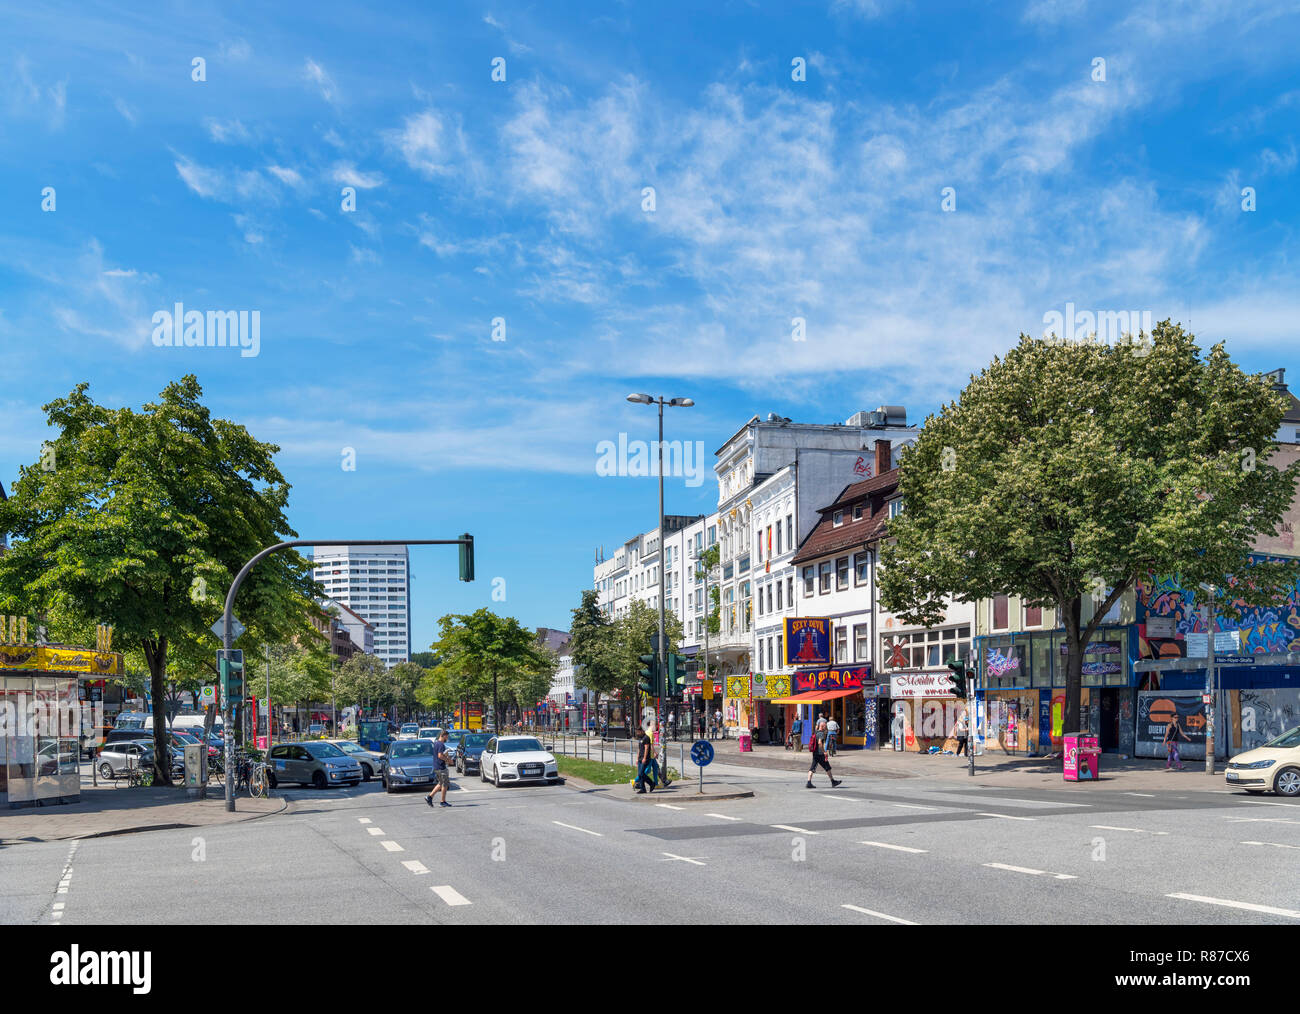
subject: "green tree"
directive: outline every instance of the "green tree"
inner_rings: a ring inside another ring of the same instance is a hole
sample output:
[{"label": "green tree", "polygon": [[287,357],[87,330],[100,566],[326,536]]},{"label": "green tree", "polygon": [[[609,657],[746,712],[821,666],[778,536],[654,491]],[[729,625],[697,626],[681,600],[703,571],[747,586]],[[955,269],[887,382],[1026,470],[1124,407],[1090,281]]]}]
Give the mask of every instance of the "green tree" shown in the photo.
[{"label": "green tree", "polygon": [[[273,705],[285,706],[291,703],[296,713],[306,703],[328,699],[331,687],[331,666],[327,643],[324,637],[317,634],[303,646],[299,644],[273,645],[270,652],[271,700]],[[252,666],[250,656],[248,678],[252,680],[252,672],[261,666]],[[253,682],[253,687],[264,688],[264,684]]]},{"label": "green tree", "polygon": [[404,716],[409,717],[417,701],[416,692],[427,671],[411,661],[399,663],[388,670],[387,678],[392,688],[393,695]]},{"label": "green tree", "polygon": [[[629,605],[626,613],[616,621],[611,663],[619,675],[621,698],[631,706],[635,701],[639,719],[640,701],[637,689],[638,673],[641,667],[639,656],[652,651],[652,639],[658,635],[659,610],[640,600],[633,600]],[[676,651],[683,638],[683,624],[673,612],[665,612],[665,632],[669,652]]]},{"label": "green tree", "polygon": [[[415,692],[416,700],[425,708],[438,713],[446,713],[460,700],[450,674],[437,668],[425,670]],[[421,653],[431,657],[433,653]]]},{"label": "green tree", "polygon": [[345,706],[360,705],[369,709],[378,706],[388,708],[394,703],[396,685],[389,675],[389,671],[383,660],[376,656],[357,652],[344,663],[336,667],[334,677],[334,694],[337,701]]},{"label": "green tree", "polygon": [[696,571],[696,580],[704,581],[707,575],[709,586],[709,594],[711,610],[707,617],[708,631],[712,634],[718,633],[720,629],[720,593],[717,577],[720,555],[720,545],[716,543],[699,553]]},{"label": "green tree", "polygon": [[594,712],[598,715],[601,696],[609,694],[622,685],[622,674],[615,664],[615,628],[599,605],[599,595],[594,589],[582,592],[581,605],[572,611],[569,652],[575,669],[575,682],[588,689],[593,695]]},{"label": "green tree", "polygon": [[[295,536],[284,515],[290,488],[273,460],[278,447],[255,440],[243,426],[209,416],[197,378],[188,374],[139,411],[97,405],[87,396],[88,383],[43,407],[56,434],[36,465],[24,467],[7,501],[0,501],[0,529],[13,535],[12,548],[0,558],[0,608],[62,616],[85,628],[97,622],[111,623],[130,664],[140,657],[150,674],[158,784],[168,784],[165,709],[168,667],[189,678],[204,671],[214,675],[216,640],[207,628],[221,615],[225,589],[246,560],[264,547]],[[236,609],[248,631],[238,643],[253,655],[263,643],[280,643],[309,628],[305,605],[319,589],[310,577],[310,562],[298,554],[283,551],[260,563],[244,583]]]},{"label": "green tree", "polygon": [[[927,420],[919,439],[900,458],[900,489],[906,509],[889,523],[890,542],[882,551],[881,599],[884,607],[919,625],[939,623],[945,595],[967,602],[1003,594],[1057,609],[1068,646],[1065,728],[1078,728],[1083,648],[1105,615],[1143,573],[1179,574],[1184,583],[1222,582],[1226,574],[1243,575],[1257,535],[1275,532],[1294,496],[1300,462],[1282,470],[1267,463],[1285,407],[1264,377],[1244,375],[1219,344],[1202,356],[1193,336],[1165,320],[1141,344],[1069,344],[1027,338],[972,379],[958,399]],[[1251,566],[1249,598],[1264,602],[1294,580],[1293,565]],[[1084,597],[1094,605],[1090,619],[1084,621]]]},{"label": "green tree", "polygon": [[[495,691],[494,698],[499,701],[503,688],[512,700],[519,685],[517,678],[521,672],[548,673],[553,672],[553,655],[538,646],[535,633],[523,627],[513,617],[501,617],[484,607],[471,614],[448,614],[439,619],[439,639],[430,647],[441,661],[435,672],[441,672],[448,678],[462,700],[482,700]],[[500,714],[494,716],[500,729]]]}]

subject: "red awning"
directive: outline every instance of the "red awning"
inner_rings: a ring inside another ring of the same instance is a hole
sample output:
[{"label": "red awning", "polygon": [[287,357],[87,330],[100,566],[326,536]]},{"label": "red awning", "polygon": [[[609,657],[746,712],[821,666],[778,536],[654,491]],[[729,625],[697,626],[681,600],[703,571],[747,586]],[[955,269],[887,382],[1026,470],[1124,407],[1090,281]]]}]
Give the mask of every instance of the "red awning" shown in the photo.
[{"label": "red awning", "polygon": [[853,688],[849,689],[838,689],[819,691],[807,691],[791,696],[774,699],[768,703],[782,704],[821,703],[825,701],[863,693],[862,688]]}]

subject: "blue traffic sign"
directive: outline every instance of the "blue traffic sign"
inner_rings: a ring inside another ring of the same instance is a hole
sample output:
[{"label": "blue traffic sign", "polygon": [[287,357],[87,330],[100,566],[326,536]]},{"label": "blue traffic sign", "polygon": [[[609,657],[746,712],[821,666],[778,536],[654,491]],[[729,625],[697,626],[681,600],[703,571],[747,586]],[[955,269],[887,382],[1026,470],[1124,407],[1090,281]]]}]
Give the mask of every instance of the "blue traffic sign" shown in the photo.
[{"label": "blue traffic sign", "polygon": [[711,744],[706,740],[698,740],[692,745],[691,757],[694,764],[698,767],[703,767],[708,765],[714,758],[714,749]]}]

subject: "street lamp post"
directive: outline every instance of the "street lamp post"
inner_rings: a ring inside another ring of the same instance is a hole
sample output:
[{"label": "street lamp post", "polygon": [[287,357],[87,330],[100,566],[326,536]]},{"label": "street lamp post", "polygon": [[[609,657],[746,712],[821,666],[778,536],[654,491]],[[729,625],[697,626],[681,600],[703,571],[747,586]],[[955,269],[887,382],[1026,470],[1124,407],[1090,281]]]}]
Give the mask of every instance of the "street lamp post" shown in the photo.
[{"label": "street lamp post", "polygon": [[663,444],[663,410],[665,405],[672,407],[691,407],[695,403],[689,398],[657,399],[647,394],[628,394],[627,401],[640,404],[656,404],[658,408],[658,495],[659,519],[658,523],[659,543],[659,596],[658,641],[659,670],[664,681],[659,703],[659,737],[662,750],[662,773],[666,782],[668,768],[666,739],[667,681],[668,676],[665,631],[665,568]]},{"label": "street lamp post", "polygon": [[1200,587],[1208,592],[1208,602],[1206,620],[1208,635],[1206,690],[1210,702],[1206,705],[1206,753],[1205,774],[1213,776],[1215,773],[1215,718],[1216,688],[1215,627],[1216,609],[1215,599],[1217,588],[1212,585],[1201,583]]}]

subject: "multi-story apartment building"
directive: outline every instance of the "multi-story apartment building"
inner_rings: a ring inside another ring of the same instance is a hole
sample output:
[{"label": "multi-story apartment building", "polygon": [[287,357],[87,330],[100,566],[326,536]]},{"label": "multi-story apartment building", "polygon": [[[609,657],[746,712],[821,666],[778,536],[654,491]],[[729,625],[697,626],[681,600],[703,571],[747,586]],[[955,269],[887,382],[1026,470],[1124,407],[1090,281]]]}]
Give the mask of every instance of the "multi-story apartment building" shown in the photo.
[{"label": "multi-story apartment building", "polygon": [[346,632],[356,648],[366,654],[374,654],[374,626],[366,621],[362,616],[343,603],[332,599],[326,599],[324,605],[327,610],[334,609],[339,624]]},{"label": "multi-story apartment building", "polygon": [[408,547],[358,546],[322,546],[316,548],[314,556],[314,578],[324,586],[326,597],[347,607],[373,627],[373,653],[390,666],[410,660],[410,580]]}]

